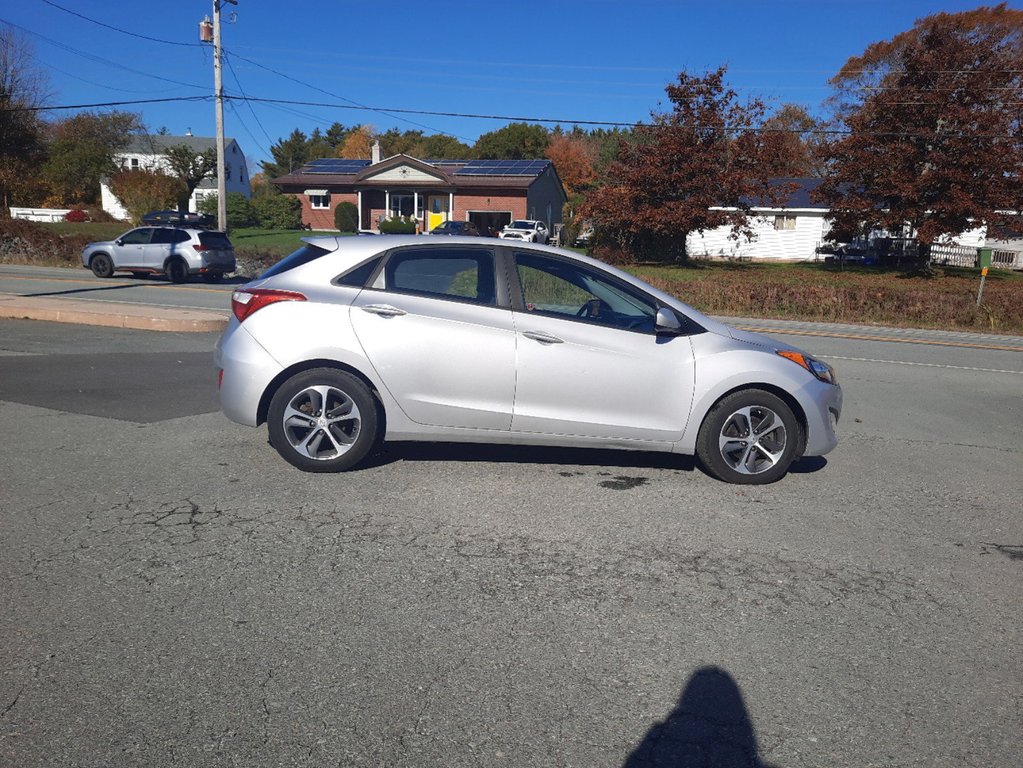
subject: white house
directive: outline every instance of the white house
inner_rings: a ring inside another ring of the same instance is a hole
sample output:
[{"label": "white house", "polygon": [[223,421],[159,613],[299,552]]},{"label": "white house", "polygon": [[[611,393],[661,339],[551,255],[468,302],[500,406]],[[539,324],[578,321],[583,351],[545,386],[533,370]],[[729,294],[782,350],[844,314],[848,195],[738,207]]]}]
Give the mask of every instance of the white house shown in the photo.
[{"label": "white house", "polygon": [[755,201],[751,208],[750,222],[755,235],[753,241],[747,241],[745,237],[733,238],[731,226],[722,226],[702,233],[694,232],[687,237],[687,253],[693,257],[710,257],[761,260],[813,260],[817,255],[817,250],[831,229],[827,217],[829,209],[825,204],[813,202],[811,192],[822,183],[822,179],[776,179],[773,183],[790,185],[790,190],[782,204],[767,203],[759,204]]},{"label": "white house", "polygon": [[[166,152],[168,148],[184,144],[195,151],[197,155],[216,147],[216,139],[211,137],[156,135],[142,135],[134,137],[127,147],[115,156],[115,160],[125,169],[161,170],[170,173]],[[225,149],[225,179],[227,192],[240,192],[248,197],[252,194],[245,155],[235,140],[227,137]],[[126,219],[130,216],[112,192],[106,179],[101,182],[101,207],[116,218]],[[189,199],[188,210],[196,213],[199,200],[203,197],[217,192],[217,181],[213,178],[206,178],[198,186]]]}]

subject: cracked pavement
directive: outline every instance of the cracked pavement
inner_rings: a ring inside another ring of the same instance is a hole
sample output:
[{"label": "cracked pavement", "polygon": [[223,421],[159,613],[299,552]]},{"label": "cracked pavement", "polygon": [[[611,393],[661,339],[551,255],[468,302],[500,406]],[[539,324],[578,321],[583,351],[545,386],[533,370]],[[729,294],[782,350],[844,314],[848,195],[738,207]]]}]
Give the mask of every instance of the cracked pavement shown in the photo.
[{"label": "cracked pavement", "polygon": [[[1023,708],[1019,595],[1023,586],[1023,523],[1020,519],[1019,375],[881,365],[903,345],[858,350],[854,341],[816,340],[816,353],[868,358],[839,364],[847,400],[839,450],[767,488],[737,488],[713,481],[684,458],[603,452],[393,444],[361,470],[340,476],[301,474],[279,459],[259,432],[228,423],[199,396],[153,404],[161,387],[202,390],[189,362],[211,339],[63,328],[48,341],[44,324],[2,325],[3,375],[0,498],[0,765],[29,766],[738,766],[983,766],[1020,764]],[[69,383],[91,350],[126,363],[108,376],[110,417],[98,414],[99,391],[78,399],[73,386],[47,385],[58,397],[41,406],[30,382],[41,371],[64,371]],[[929,350],[956,365],[1023,371],[1020,353]],[[136,352],[152,370],[128,387],[120,376]]]}]

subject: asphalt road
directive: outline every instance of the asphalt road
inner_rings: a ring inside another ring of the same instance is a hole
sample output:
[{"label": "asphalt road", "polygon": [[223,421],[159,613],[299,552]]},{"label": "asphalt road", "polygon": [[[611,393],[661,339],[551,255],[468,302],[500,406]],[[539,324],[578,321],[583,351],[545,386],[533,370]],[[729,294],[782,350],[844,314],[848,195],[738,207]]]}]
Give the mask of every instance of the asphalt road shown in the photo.
[{"label": "asphalt road", "polygon": [[194,277],[184,284],[174,284],[162,277],[136,277],[119,273],[109,279],[99,279],[87,270],[0,264],[0,293],[33,298],[70,299],[113,304],[137,304],[168,308],[222,311],[226,315],[230,313],[230,294],[236,285],[246,282],[247,279],[230,277],[217,284],[211,284]]},{"label": "asphalt road", "polygon": [[444,446],[392,445],[361,470],[338,476],[304,475],[277,458],[262,431],[233,425],[216,412],[209,353],[215,337],[0,320],[0,680],[0,766],[777,766],[1009,766],[1023,763],[1019,594],[1023,588],[1022,351],[798,335],[788,339],[835,363],[846,394],[839,448],[824,460],[806,460],[780,483],[756,489],[717,483],[684,458],[624,453]]}]

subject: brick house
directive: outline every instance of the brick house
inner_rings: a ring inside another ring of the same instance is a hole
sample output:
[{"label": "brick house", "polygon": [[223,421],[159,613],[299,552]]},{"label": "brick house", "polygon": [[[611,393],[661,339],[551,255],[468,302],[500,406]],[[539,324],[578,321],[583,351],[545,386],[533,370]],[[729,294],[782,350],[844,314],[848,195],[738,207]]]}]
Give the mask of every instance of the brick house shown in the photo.
[{"label": "brick house", "polygon": [[566,195],[552,162],[548,160],[474,160],[470,161],[436,160],[425,161],[401,154],[381,160],[377,143],[370,161],[328,158],[311,161],[299,169],[271,181],[283,192],[294,195],[302,202],[302,224],[318,230],[335,230],[334,212],[339,203],[348,201],[358,207],[359,229],[374,230],[384,218],[411,217],[419,223],[420,231],[428,231],[447,220],[472,221],[485,234],[494,232],[514,219],[543,220],[549,227],[562,221],[562,210]]}]

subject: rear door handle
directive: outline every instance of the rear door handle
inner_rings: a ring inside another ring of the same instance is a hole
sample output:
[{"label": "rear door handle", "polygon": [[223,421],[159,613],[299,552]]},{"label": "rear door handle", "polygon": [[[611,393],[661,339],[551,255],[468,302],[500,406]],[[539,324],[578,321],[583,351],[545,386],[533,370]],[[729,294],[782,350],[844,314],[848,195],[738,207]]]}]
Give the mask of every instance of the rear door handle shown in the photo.
[{"label": "rear door handle", "polygon": [[562,339],[555,336],[540,332],[528,331],[522,333],[526,337],[544,344],[554,344],[563,343]]},{"label": "rear door handle", "polygon": [[363,311],[381,316],[386,318],[406,315],[407,312],[394,306],[386,305],[368,305],[360,307]]}]

